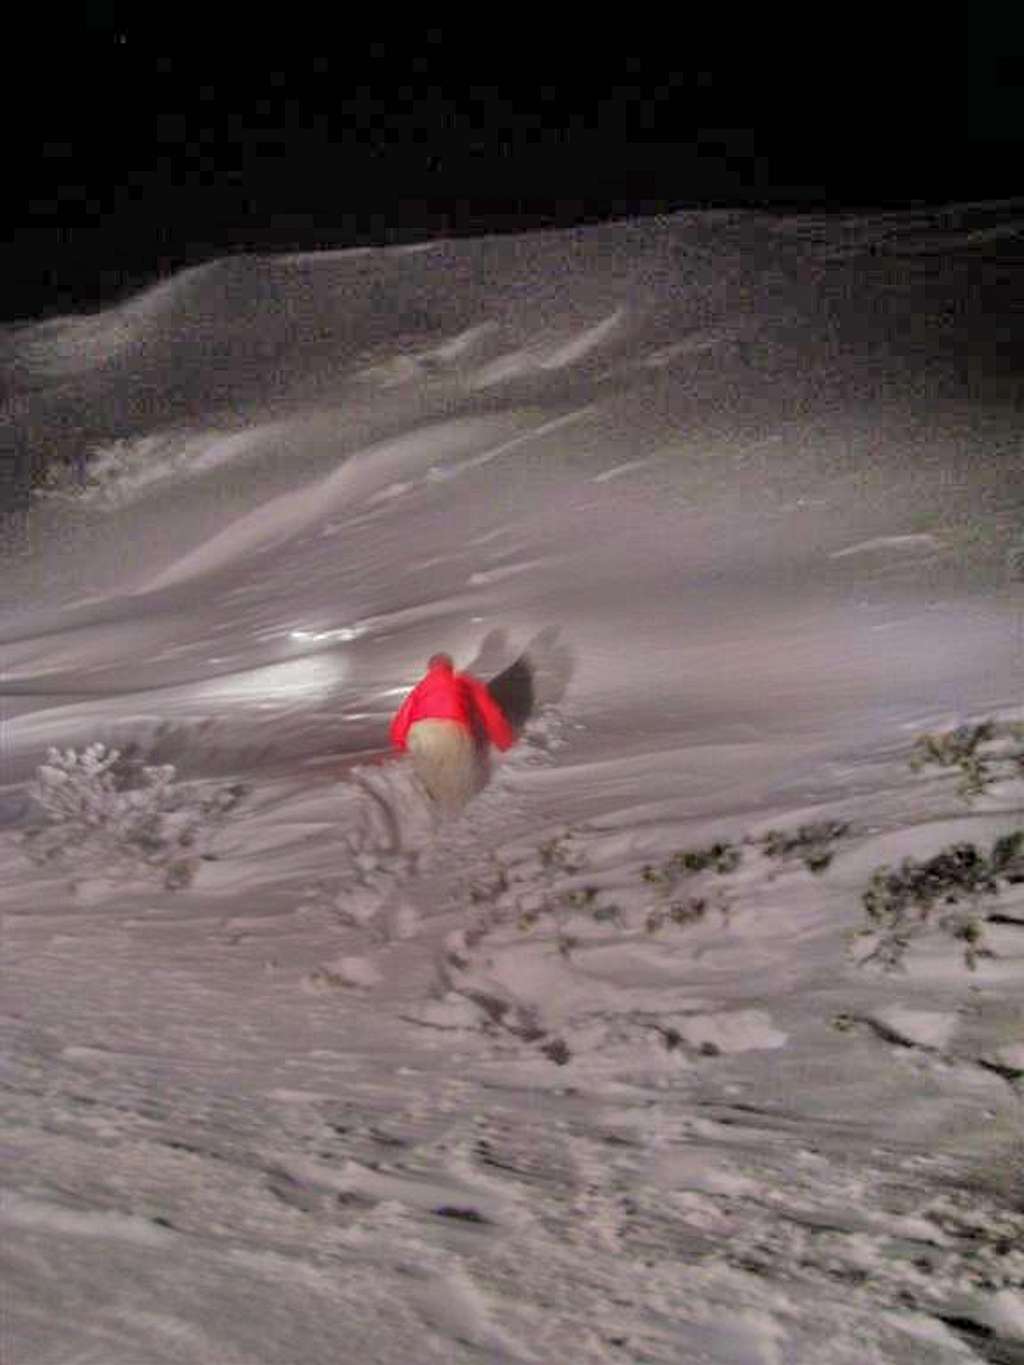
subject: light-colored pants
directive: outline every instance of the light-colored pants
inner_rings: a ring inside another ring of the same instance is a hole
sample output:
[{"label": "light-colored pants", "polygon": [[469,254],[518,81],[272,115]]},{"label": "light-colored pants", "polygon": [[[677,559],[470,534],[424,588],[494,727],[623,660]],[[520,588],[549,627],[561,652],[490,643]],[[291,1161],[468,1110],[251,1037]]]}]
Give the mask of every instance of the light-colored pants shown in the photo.
[{"label": "light-colored pants", "polygon": [[424,719],[413,724],[408,732],[407,746],[416,774],[432,799],[446,812],[457,812],[481,789],[486,775],[484,757],[470,732],[457,721],[441,719]]}]

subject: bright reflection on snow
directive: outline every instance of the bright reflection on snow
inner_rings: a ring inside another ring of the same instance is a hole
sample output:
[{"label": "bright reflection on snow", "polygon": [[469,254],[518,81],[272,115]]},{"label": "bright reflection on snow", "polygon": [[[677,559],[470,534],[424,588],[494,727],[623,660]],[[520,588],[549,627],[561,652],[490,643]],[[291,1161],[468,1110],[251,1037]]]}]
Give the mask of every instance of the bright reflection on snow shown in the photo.
[{"label": "bright reflection on snow", "polygon": [[295,701],[309,702],[327,697],[336,686],[344,671],[341,661],[335,656],[318,655],[314,657],[291,660],[204,682],[197,690],[207,699],[262,706]]},{"label": "bright reflection on snow", "polygon": [[334,630],[318,631],[295,629],[290,632],[290,638],[301,643],[315,643],[330,640],[345,642],[352,641],[365,632],[361,627],[343,627]]}]

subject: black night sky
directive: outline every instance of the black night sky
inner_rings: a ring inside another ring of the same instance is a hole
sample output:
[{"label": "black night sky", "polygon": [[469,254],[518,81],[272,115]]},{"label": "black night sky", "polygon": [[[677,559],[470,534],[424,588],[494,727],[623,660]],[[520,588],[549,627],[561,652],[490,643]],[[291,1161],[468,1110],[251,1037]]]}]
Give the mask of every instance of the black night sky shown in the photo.
[{"label": "black night sky", "polygon": [[411,30],[397,21],[376,35],[339,28],[297,55],[294,46],[276,55],[266,32],[229,41],[188,38],[169,23],[143,29],[111,3],[76,6],[77,18],[48,39],[41,33],[22,47],[26,94],[8,85],[5,111],[14,149],[3,235],[3,319],[33,318],[105,305],[184,265],[231,252],[385,244],[441,235],[514,230],[713,205],[823,210],[1015,197],[1024,193],[1024,19],[986,19],[984,4],[956,33],[850,34],[851,20],[834,14],[820,34],[804,19],[786,33],[727,28],[634,41],[592,19],[578,31],[518,33],[507,11]]}]

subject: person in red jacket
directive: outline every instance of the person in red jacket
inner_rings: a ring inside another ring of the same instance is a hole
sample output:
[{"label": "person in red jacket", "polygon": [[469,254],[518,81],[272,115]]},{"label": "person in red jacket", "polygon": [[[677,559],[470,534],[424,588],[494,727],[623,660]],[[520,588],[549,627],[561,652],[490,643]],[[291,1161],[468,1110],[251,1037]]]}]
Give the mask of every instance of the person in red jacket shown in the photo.
[{"label": "person in red jacket", "polygon": [[449,813],[460,809],[481,788],[486,778],[486,759],[489,742],[504,751],[515,742],[516,733],[483,682],[467,673],[455,672],[451,656],[441,652],[429,658],[427,675],[416,685],[393,718],[390,729],[391,742],[398,751],[408,751],[418,777],[433,800]]}]

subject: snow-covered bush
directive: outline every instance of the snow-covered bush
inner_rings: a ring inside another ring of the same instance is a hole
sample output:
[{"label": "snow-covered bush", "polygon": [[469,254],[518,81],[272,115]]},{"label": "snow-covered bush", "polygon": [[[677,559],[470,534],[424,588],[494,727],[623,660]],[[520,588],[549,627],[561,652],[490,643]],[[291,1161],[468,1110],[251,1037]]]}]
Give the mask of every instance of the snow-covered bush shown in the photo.
[{"label": "snow-covered bush", "polygon": [[[885,864],[875,869],[861,901],[869,923],[857,936],[872,940],[870,951],[859,959],[861,965],[874,964],[890,971],[902,969],[910,945],[935,925],[964,946],[964,964],[973,971],[980,958],[994,956],[985,943],[985,923],[1003,918],[997,898],[1009,887],[1024,883],[1024,827],[997,838],[988,852],[969,841],[950,845],[923,862],[907,857],[896,868]],[[908,761],[914,772],[930,767],[959,771],[956,794],[969,805],[999,783],[1008,783],[1024,775],[1024,724],[989,719],[943,732],[923,734],[916,739]]]},{"label": "snow-covered bush", "polygon": [[115,439],[105,444],[79,448],[60,460],[54,460],[43,469],[37,479],[34,494],[37,498],[66,502],[70,500],[115,503],[144,491],[157,482],[170,478],[180,469],[195,463],[201,447],[171,430],[127,438]]},{"label": "snow-covered bush", "polygon": [[916,739],[908,761],[914,772],[930,766],[959,770],[960,776],[956,788],[957,794],[969,803],[986,792],[996,783],[1024,775],[1024,725],[987,720],[975,725],[964,725],[946,732],[923,734]]},{"label": "snow-covered bush", "polygon": [[49,749],[46,762],[38,768],[33,794],[40,813],[39,822],[24,835],[24,850],[34,862],[155,875],[171,890],[189,885],[212,835],[244,794],[244,788],[233,784],[202,795],[194,785],[177,781],[175,766],[144,764],[135,745],[122,752],[95,742],[81,751]]},{"label": "snow-covered bush", "polygon": [[834,855],[836,845],[850,830],[846,821],[823,820],[802,825],[794,830],[770,830],[756,841],[768,857],[786,861],[799,857],[809,872],[822,874],[830,865]]},{"label": "snow-covered bush", "polygon": [[1024,828],[998,838],[987,853],[970,842],[948,846],[923,863],[907,857],[898,867],[877,867],[861,900],[871,926],[861,933],[873,939],[873,947],[860,963],[876,963],[888,970],[900,970],[910,944],[925,931],[937,908],[939,926],[954,939],[963,943],[965,965],[973,971],[980,956],[993,956],[984,943],[985,922],[999,912],[992,903],[1006,886],[1024,883]]}]

